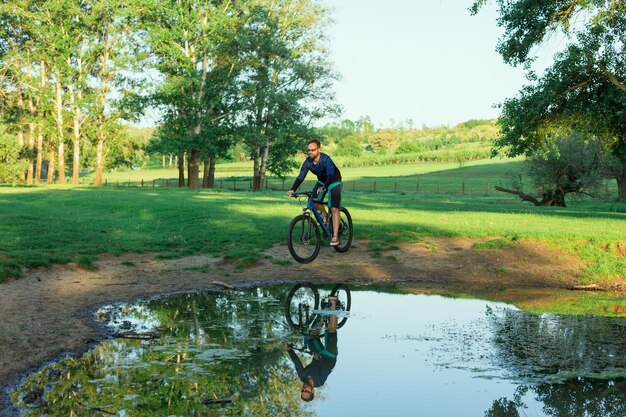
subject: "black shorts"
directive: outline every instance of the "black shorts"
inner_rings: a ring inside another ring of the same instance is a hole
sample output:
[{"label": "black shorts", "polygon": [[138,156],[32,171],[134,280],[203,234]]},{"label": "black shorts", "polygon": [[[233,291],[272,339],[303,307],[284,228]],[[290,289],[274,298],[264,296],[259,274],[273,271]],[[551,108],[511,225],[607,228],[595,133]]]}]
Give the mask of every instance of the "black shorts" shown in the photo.
[{"label": "black shorts", "polygon": [[[339,208],[341,207],[341,189],[342,185],[340,183],[318,196],[318,200],[323,201],[326,195],[329,194],[328,203],[328,207],[332,207]],[[316,193],[319,188],[324,186],[318,181],[315,185],[312,191]]]}]

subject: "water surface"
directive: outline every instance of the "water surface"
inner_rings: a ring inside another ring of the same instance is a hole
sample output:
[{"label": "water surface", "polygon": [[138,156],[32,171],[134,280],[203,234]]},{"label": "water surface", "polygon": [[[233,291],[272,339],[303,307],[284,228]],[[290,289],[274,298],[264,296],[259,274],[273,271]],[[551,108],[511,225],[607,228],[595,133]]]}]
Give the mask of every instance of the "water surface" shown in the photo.
[{"label": "water surface", "polygon": [[[288,325],[284,317],[284,303],[291,286],[276,286],[229,292],[208,292],[179,295],[127,305],[104,306],[96,317],[119,334],[140,339],[118,338],[104,342],[81,358],[70,358],[28,377],[13,397],[26,415],[207,416],[271,415],[364,416],[579,416],[626,417],[626,319],[532,314],[502,303],[410,293],[393,288],[352,287],[352,306],[348,321],[337,331],[339,352],[335,366],[325,384],[315,390],[315,399],[307,404],[300,399],[301,383],[283,345],[287,343],[302,343],[302,335]],[[305,365],[312,360],[309,355],[299,355]],[[215,398],[225,403],[206,404]]]}]

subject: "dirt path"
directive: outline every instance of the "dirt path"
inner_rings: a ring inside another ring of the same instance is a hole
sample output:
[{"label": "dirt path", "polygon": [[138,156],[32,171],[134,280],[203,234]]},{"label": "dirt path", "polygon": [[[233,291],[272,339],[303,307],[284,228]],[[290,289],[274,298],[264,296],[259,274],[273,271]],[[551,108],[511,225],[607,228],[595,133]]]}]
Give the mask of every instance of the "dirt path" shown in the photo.
[{"label": "dirt path", "polygon": [[[418,244],[402,244],[396,249],[385,251],[375,259],[364,241],[356,242],[347,254],[339,254],[330,248],[324,248],[314,264],[302,265],[292,262],[285,246],[277,246],[267,251],[268,259],[240,273],[233,272],[234,264],[203,256],[171,260],[155,260],[152,254],[134,254],[117,257],[104,257],[98,264],[99,270],[92,272],[65,266],[27,271],[24,278],[0,285],[0,385],[4,388],[0,397],[0,415],[9,413],[6,389],[23,375],[50,361],[57,360],[65,354],[82,352],[106,336],[94,325],[92,313],[97,305],[161,293],[217,287],[215,281],[236,284],[250,282],[295,281],[344,281],[383,282],[404,281],[421,282],[426,286],[441,287],[479,285],[501,288],[532,287],[569,287],[576,284],[575,278],[584,266],[582,261],[541,244],[523,241],[513,248],[495,251],[472,249],[475,239],[432,238]],[[624,291],[625,285],[614,289]]]}]

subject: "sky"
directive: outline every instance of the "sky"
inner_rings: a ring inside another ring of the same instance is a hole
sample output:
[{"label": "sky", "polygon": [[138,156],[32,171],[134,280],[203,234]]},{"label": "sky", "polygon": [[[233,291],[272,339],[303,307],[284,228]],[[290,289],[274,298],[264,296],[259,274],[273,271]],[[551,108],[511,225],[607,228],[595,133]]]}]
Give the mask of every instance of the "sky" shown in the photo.
[{"label": "sky", "polygon": [[[515,95],[526,82],[523,70],[506,65],[495,49],[503,29],[497,27],[497,12],[495,2],[491,1],[474,17],[468,11],[472,0],[322,0],[330,9],[334,21],[328,33],[330,57],[342,79],[336,83],[336,100],[345,109],[342,117],[354,120],[368,115],[377,127],[390,127],[411,118],[415,127],[426,126],[454,125],[467,120],[497,118],[499,110],[493,106]],[[536,50],[540,57],[536,67],[545,66],[555,50],[553,44]]]}]

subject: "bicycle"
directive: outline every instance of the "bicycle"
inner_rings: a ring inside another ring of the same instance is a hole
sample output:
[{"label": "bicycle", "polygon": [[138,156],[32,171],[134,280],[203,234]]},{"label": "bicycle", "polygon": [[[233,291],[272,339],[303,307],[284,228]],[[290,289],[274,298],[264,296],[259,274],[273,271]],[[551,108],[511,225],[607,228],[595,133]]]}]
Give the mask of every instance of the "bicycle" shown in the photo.
[{"label": "bicycle", "polygon": [[[330,316],[334,315],[338,317],[337,328],[341,328],[347,322],[349,313],[351,306],[351,293],[349,287],[344,284],[338,284],[334,286],[328,295],[322,298],[320,303],[320,293],[317,287],[311,283],[298,283],[290,291],[287,297],[285,308],[285,316],[289,325],[307,336],[321,334],[325,328],[329,326]],[[331,304],[328,297],[337,297],[335,309],[331,309]]]},{"label": "bicycle", "polygon": [[[295,217],[290,223],[288,227],[287,243],[291,255],[297,262],[304,263],[309,263],[313,261],[319,253],[321,246],[321,242],[320,225],[322,230],[324,239],[330,239],[332,235],[333,225],[332,211],[329,211],[326,223],[320,212],[316,209],[315,204],[323,204],[323,202],[315,198],[314,192],[310,191],[293,193],[293,198],[303,197],[307,197],[307,204],[302,210],[302,214]],[[353,227],[351,215],[345,207],[340,207],[340,213],[338,237],[341,243],[333,248],[338,252],[346,252],[350,247],[352,241],[353,231]]]}]

